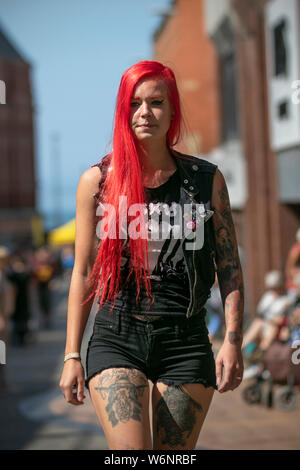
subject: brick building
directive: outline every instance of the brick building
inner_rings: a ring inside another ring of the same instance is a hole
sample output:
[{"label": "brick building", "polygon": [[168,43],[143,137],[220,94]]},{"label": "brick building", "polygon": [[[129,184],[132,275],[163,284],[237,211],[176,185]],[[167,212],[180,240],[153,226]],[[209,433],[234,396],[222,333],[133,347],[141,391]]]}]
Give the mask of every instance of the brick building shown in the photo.
[{"label": "brick building", "polygon": [[246,287],[248,312],[254,316],[257,303],[264,289],[264,274],[271,269],[283,269],[288,251],[295,238],[296,229],[300,226],[300,119],[300,104],[291,101],[292,91],[291,84],[300,79],[299,53],[300,0],[177,0],[173,0],[154,36],[154,57],[172,67],[178,80],[189,130],[177,150],[189,152],[217,163],[227,182],[241,252]]},{"label": "brick building", "polygon": [[5,103],[0,103],[0,243],[5,244],[13,248],[17,245],[31,243],[32,237],[32,222],[36,226],[38,217],[36,210],[34,146],[33,108],[30,79],[31,66],[20,54],[4,32],[0,28],[0,78],[5,94]]}]

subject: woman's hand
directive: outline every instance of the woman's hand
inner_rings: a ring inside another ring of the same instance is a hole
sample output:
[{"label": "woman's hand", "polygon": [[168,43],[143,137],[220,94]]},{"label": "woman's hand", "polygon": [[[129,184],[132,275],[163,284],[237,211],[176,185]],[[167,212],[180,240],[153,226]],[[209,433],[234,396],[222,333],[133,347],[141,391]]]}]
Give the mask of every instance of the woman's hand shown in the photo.
[{"label": "woman's hand", "polygon": [[[84,404],[83,399],[85,398],[84,391],[84,371],[81,363],[79,359],[72,358],[66,361],[63,370],[60,382],[60,387],[62,390],[65,398],[67,402],[76,405],[80,405]],[[72,392],[74,388],[78,388],[76,392]]]},{"label": "woman's hand", "polygon": [[224,342],[218,353],[216,360],[216,371],[218,390],[221,393],[225,392],[229,390],[233,390],[239,386],[242,381],[244,369],[243,362],[243,358],[241,349],[240,345],[233,345],[228,342]]}]

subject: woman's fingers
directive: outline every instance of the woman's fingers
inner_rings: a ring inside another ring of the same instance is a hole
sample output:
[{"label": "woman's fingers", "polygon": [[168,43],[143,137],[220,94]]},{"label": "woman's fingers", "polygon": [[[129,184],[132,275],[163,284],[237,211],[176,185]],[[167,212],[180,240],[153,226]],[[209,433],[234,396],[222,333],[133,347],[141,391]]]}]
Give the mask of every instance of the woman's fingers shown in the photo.
[{"label": "woman's fingers", "polygon": [[218,391],[222,393],[227,391],[231,389],[232,377],[232,368],[229,367],[224,364],[223,371],[223,378],[219,388]]},{"label": "woman's fingers", "polygon": [[229,383],[226,390],[230,390],[232,391],[239,386],[242,381],[243,377],[243,370],[239,368],[237,368],[233,366],[231,369],[230,374]]},{"label": "woman's fingers", "polygon": [[218,391],[222,393],[227,391],[229,390],[233,390],[239,386],[242,380],[243,376],[243,372],[241,369],[237,369],[234,365],[225,365],[224,363],[223,370],[223,374],[218,387]]},{"label": "woman's fingers", "polygon": [[242,381],[243,380],[244,368],[240,366],[236,369],[235,378],[235,384],[234,388],[238,387]]},{"label": "woman's fingers", "polygon": [[72,388],[69,388],[65,390],[64,395],[67,402],[68,403],[75,405],[80,405],[84,404],[83,401],[79,401],[77,398],[77,392],[72,390]]},{"label": "woman's fingers", "polygon": [[78,386],[77,384],[71,385],[61,385],[61,388],[66,401],[71,404],[77,405],[81,405],[84,404],[83,399],[85,398],[84,391],[84,381],[83,381],[79,379],[78,382]]},{"label": "woman's fingers", "polygon": [[79,402],[83,402],[84,397],[85,399],[84,390],[84,380],[82,379],[78,379],[77,386],[77,399]]},{"label": "woman's fingers", "polygon": [[240,350],[227,345],[219,351],[219,352],[215,362],[216,366],[216,371],[218,390],[221,393],[225,392],[229,390],[233,390],[239,386],[242,380],[244,368],[242,354]]},{"label": "woman's fingers", "polygon": [[75,360],[74,361],[70,360],[64,366],[64,367],[60,383],[60,387],[67,402],[74,405],[80,405],[84,404],[83,399],[85,398],[84,391],[84,384],[85,386],[84,375],[82,365]]},{"label": "woman's fingers", "polygon": [[218,360],[216,360],[216,375],[217,383],[218,387],[219,387],[222,381],[222,371],[223,365],[222,361]]}]

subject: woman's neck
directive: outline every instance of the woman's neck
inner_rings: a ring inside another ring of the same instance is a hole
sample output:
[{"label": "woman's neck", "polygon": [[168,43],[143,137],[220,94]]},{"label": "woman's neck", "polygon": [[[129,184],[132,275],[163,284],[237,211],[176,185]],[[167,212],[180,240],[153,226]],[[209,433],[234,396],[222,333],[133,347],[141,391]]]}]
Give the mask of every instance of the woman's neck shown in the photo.
[{"label": "woman's neck", "polygon": [[161,144],[157,145],[153,143],[150,147],[150,145],[141,147],[138,150],[139,157],[141,162],[142,174],[145,175],[153,175],[158,172],[168,172],[173,171],[177,168],[173,158],[167,145],[163,146]]}]

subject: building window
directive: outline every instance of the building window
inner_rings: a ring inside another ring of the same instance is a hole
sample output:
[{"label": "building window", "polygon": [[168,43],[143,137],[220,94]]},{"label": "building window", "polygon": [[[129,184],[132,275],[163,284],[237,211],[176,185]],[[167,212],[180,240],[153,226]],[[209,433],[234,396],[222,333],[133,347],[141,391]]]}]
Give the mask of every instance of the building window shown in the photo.
[{"label": "building window", "polygon": [[284,75],[288,75],[287,64],[288,57],[287,50],[287,44],[286,46],[287,38],[287,19],[282,19],[273,29],[273,39],[274,61],[274,75],[277,76]]},{"label": "building window", "polygon": [[300,146],[300,106],[294,104],[293,99],[294,90],[293,84],[299,77],[300,64],[299,59],[299,9],[300,5],[299,0],[273,0],[265,4],[265,29],[267,65],[268,91],[268,101],[270,120],[270,133],[271,147],[273,151],[278,152],[296,146]]},{"label": "building window", "polygon": [[238,137],[239,133],[238,124],[238,114],[237,91],[236,68],[236,62],[234,53],[223,55],[220,56],[220,73],[221,101],[222,123],[222,142],[227,141]]}]

